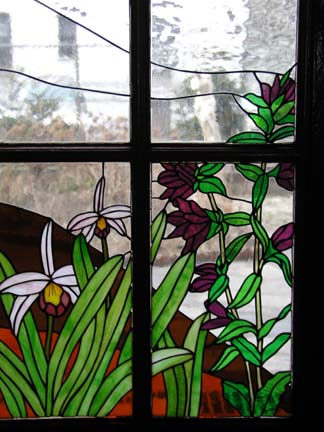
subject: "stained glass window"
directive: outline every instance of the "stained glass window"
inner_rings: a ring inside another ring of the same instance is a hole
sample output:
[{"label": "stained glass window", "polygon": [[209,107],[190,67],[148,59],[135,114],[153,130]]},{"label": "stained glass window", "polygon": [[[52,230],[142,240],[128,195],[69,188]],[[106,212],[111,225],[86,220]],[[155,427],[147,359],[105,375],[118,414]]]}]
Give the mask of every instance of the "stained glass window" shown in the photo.
[{"label": "stained glass window", "polygon": [[103,2],[99,0],[1,0],[0,8],[0,426],[5,430],[64,430],[88,426],[99,430],[147,427],[160,430],[261,430],[286,429],[314,417],[313,380],[304,376],[305,370],[313,370],[314,361],[308,361],[315,317],[310,300],[309,266],[305,272],[306,259],[314,253],[308,229],[313,225],[311,193],[313,188],[312,149],[321,136],[321,76],[324,3],[301,0],[171,0]]}]

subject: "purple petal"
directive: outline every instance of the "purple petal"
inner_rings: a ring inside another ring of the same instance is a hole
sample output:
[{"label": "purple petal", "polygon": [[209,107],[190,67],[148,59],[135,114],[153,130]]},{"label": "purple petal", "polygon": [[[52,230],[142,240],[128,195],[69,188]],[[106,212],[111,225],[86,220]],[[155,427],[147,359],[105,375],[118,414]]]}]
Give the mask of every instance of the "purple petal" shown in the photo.
[{"label": "purple petal", "polygon": [[215,300],[214,302],[210,303],[209,304],[207,300],[205,303],[205,306],[208,311],[217,316],[223,318],[227,317],[226,308],[219,302]]},{"label": "purple petal", "polygon": [[205,263],[200,265],[195,268],[195,273],[199,275],[207,275],[211,274],[215,275],[216,273],[216,265],[213,263]]},{"label": "purple petal", "polygon": [[271,86],[267,83],[262,83],[261,86],[261,90],[263,99],[269,104],[270,104],[271,100]]},{"label": "purple petal", "polygon": [[214,318],[216,319],[212,319],[203,324],[201,328],[206,330],[210,330],[215,329],[226,326],[230,321],[230,319],[228,318]]}]

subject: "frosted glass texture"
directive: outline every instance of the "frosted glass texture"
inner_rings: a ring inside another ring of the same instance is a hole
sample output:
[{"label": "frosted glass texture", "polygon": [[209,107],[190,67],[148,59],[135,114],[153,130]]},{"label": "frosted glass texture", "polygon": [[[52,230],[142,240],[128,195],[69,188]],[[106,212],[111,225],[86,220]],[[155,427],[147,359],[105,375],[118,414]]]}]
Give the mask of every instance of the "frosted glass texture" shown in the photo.
[{"label": "frosted glass texture", "polygon": [[0,132],[2,142],[20,142],[25,141],[33,143],[52,142],[125,142],[129,141],[129,0],[120,0],[112,6],[110,2],[94,1],[79,1],[70,6],[63,0],[46,2],[47,7],[34,1],[4,0],[1,4],[0,13],[1,39],[0,44],[5,55],[0,63]]},{"label": "frosted glass texture", "polygon": [[[291,77],[294,78],[296,58],[296,34],[297,0],[234,0],[206,0],[202,3],[192,0],[176,0],[172,2],[152,2],[152,141],[158,142],[225,142],[233,135],[245,130],[259,130],[237,103],[237,96],[252,92],[260,94],[259,80],[273,84],[274,73],[283,74],[292,67]],[[264,71],[269,73],[255,75],[252,71]],[[203,96],[186,98],[195,95]]]}]

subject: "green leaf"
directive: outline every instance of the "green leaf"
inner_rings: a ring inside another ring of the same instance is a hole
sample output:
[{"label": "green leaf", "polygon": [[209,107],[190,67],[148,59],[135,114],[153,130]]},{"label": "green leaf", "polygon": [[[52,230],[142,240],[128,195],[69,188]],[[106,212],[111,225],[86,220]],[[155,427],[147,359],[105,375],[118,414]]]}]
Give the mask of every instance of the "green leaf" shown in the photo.
[{"label": "green leaf", "polygon": [[202,389],[203,360],[205,343],[208,332],[200,327],[210,318],[210,313],[203,313],[194,320],[191,325],[184,341],[183,347],[194,353],[192,361],[186,362],[184,365],[188,387],[188,394],[186,415],[190,417],[198,417],[200,408]]},{"label": "green leaf", "polygon": [[260,176],[264,174],[264,172],[261,167],[251,164],[235,164],[235,166],[236,170],[240,172],[245,178],[251,181],[255,182],[259,177]]},{"label": "green leaf", "polygon": [[266,121],[267,125],[267,132],[268,134],[271,133],[274,127],[274,121],[272,115],[271,109],[267,108],[259,108],[259,110],[258,111],[260,116]]},{"label": "green leaf", "polygon": [[268,105],[266,101],[261,97],[257,95],[252,93],[249,93],[243,96],[243,97],[256,106],[265,108],[269,106]]},{"label": "green leaf", "polygon": [[269,137],[269,141],[272,142],[278,141],[285,138],[290,136],[294,136],[295,132],[295,127],[293,126],[285,126],[278,129]]},{"label": "green leaf", "polygon": [[199,182],[199,191],[203,193],[216,193],[226,197],[227,195],[225,186],[221,179],[214,177],[205,177],[204,179]]},{"label": "green leaf", "polygon": [[153,264],[160,246],[166,229],[167,223],[167,218],[166,211],[163,209],[155,218],[152,223],[151,228],[151,264]]},{"label": "green leaf", "polygon": [[236,212],[232,213],[228,213],[224,215],[224,221],[228,224],[234,226],[242,226],[249,225],[250,223],[250,216],[248,213],[244,212]]},{"label": "green leaf", "polygon": [[87,243],[83,234],[79,234],[76,238],[74,242],[73,249],[73,266],[78,283],[81,291],[83,289],[94,272],[94,268],[89,252]]},{"label": "green leaf", "polygon": [[174,316],[183,300],[186,294],[192,277],[194,272],[195,260],[195,253],[189,253],[176,260],[161,283],[159,287],[155,292],[152,298],[152,347],[155,346]]},{"label": "green leaf", "polygon": [[266,383],[258,392],[255,399],[254,409],[254,413],[253,413],[255,417],[262,417],[260,416],[270,417],[275,416],[281,397],[285,391],[287,386],[291,380],[291,376],[290,372],[277,372],[273,377],[269,379]]},{"label": "green leaf", "polygon": [[239,354],[239,351],[233,346],[227,346],[216,363],[211,369],[211,372],[217,372],[223,369],[229,365]]},{"label": "green leaf", "polygon": [[27,417],[27,413],[24,400],[21,392],[18,387],[14,384],[10,378],[0,371],[0,390],[2,394],[3,400],[10,414],[14,418],[20,418]]},{"label": "green leaf", "polygon": [[254,345],[249,341],[243,337],[239,337],[232,340],[232,344],[238,349],[244,359],[253,364],[256,366],[261,366],[261,355],[256,346]]},{"label": "green leaf", "polygon": [[283,118],[282,119],[277,121],[277,124],[282,125],[282,124],[286,124],[290,123],[295,124],[295,114],[289,114]]},{"label": "green leaf", "polygon": [[[106,417],[124,395],[130,391],[132,387],[132,378],[131,374],[132,364],[131,359],[119,366],[107,377],[98,390],[89,411],[89,416]],[[188,361],[192,358],[192,353],[184,349],[178,348],[166,348],[153,352],[152,357],[152,375],[154,376],[165,370],[173,367]]]},{"label": "green leaf", "polygon": [[291,101],[286,103],[279,108],[274,115],[274,120],[277,122],[281,120],[289,114],[293,107],[294,107],[295,103],[294,101]]},{"label": "green leaf", "polygon": [[289,70],[285,72],[285,73],[280,79],[280,87],[282,88],[285,84],[288,79],[293,68],[290,68]]},{"label": "green leaf", "polygon": [[[30,311],[28,311],[21,322],[18,334],[18,342],[25,361],[29,374],[32,378],[34,386],[40,399],[42,404],[45,404],[46,393],[45,390],[45,383],[47,371],[47,363],[42,343],[33,317]],[[0,267],[3,280],[15,274],[14,268],[8,258],[0,251]],[[5,312],[9,316],[14,303],[14,296],[10,294],[0,295],[0,300],[3,304]]]},{"label": "green leaf", "polygon": [[262,276],[256,273],[252,273],[248,276],[247,276],[242,285],[238,291],[233,301],[227,306],[231,309],[235,308],[236,309],[240,308],[245,305],[251,302],[260,286],[262,282]]},{"label": "green leaf", "polygon": [[229,279],[228,277],[225,273],[224,275],[220,275],[216,280],[210,289],[208,295],[208,299],[211,304],[214,301],[225,291],[229,284]]},{"label": "green leaf", "polygon": [[283,273],[284,277],[286,281],[289,286],[292,286],[293,281],[292,278],[292,270],[290,260],[286,255],[280,252],[276,253],[267,257],[267,262],[273,262],[277,264],[281,269]]},{"label": "green leaf", "polygon": [[100,350],[94,361],[90,372],[85,382],[63,414],[74,415],[88,415],[91,404],[99,387],[107,375],[107,371],[122,335],[125,330],[125,326],[130,317],[132,303],[131,301],[132,261],[129,261],[121,281],[113,298],[107,314],[104,325],[103,334],[100,346]]},{"label": "green leaf", "polygon": [[290,338],[291,337],[290,333],[281,333],[271,342],[264,348],[262,355],[262,363],[264,363],[270,358],[277,352],[281,349],[284,344],[286,344]]},{"label": "green leaf", "polygon": [[120,351],[119,359],[118,360],[118,364],[120,364],[132,358],[132,347],[133,341],[132,332],[130,332],[127,336],[122,347]]},{"label": "green leaf", "polygon": [[217,338],[217,344],[221,344],[221,343],[229,341],[237,337],[249,332],[256,334],[257,332],[255,326],[255,325],[248,321],[241,319],[237,319],[235,320],[230,322],[221,332]]},{"label": "green leaf", "polygon": [[210,226],[207,236],[206,235],[206,240],[208,240],[217,234],[221,229],[225,225],[217,222],[212,222],[211,221]]},{"label": "green leaf", "polygon": [[249,417],[251,415],[250,406],[250,400],[248,388],[244,385],[239,383],[232,382],[224,379],[223,384],[223,394],[225,399],[236,409],[237,409],[240,414],[245,417]]},{"label": "green leaf", "polygon": [[251,214],[251,225],[253,232],[262,245],[264,252],[268,249],[270,242],[269,236],[268,235],[266,231],[254,214]]},{"label": "green leaf", "polygon": [[207,163],[199,167],[198,171],[198,175],[208,176],[206,177],[208,177],[213,175],[220,171],[224,166],[226,164],[222,163]]},{"label": "green leaf", "polygon": [[271,319],[267,320],[260,329],[259,331],[258,338],[261,339],[267,336],[273,328],[277,322],[285,318],[291,310],[292,308],[291,304],[288,304],[287,306],[283,308],[278,317]]},{"label": "green leaf", "polygon": [[232,143],[253,144],[265,144],[266,142],[266,137],[262,134],[258,132],[244,132],[233,136],[229,138],[227,142]]},{"label": "green leaf", "polygon": [[281,95],[278,97],[272,102],[271,106],[271,110],[274,114],[275,113],[277,109],[281,106],[282,102],[284,101],[285,95]]},{"label": "green leaf", "polygon": [[16,364],[14,364],[2,353],[0,353],[0,375],[3,381],[8,380],[12,381],[15,387],[19,389],[25,400],[27,400],[31,408],[37,416],[41,417],[45,415],[44,407],[39,397],[35,392],[33,387],[30,383],[16,366]]},{"label": "green leaf", "polygon": [[123,260],[123,256],[117,256],[111,258],[102,265],[94,274],[82,292],[74,305],[72,310],[66,321],[56,342],[50,361],[48,373],[48,384],[47,389],[48,393],[47,400],[47,415],[51,414],[52,410],[53,396],[56,397],[60,387],[61,387],[64,373],[66,367],[69,359],[76,345],[88,327],[90,323],[106,299],[122,266]]},{"label": "green leaf", "polygon": [[226,259],[229,265],[233,261],[242,249],[246,242],[250,239],[251,235],[251,233],[247,233],[239,236],[234,239],[225,249]]},{"label": "green leaf", "polygon": [[[167,406],[166,416],[169,417],[182,416],[186,416],[187,388],[187,382],[184,368],[184,364],[180,364],[164,371],[163,372],[163,377],[165,386]],[[168,348],[172,348],[176,347],[176,346],[167,328],[166,330],[158,342],[158,349]],[[186,363],[192,363],[191,361]]]},{"label": "green leaf", "polygon": [[263,131],[265,133],[269,132],[268,131],[268,123],[266,122],[264,118],[257,114],[250,113],[249,116],[253,121],[257,127]]},{"label": "green leaf", "polygon": [[266,195],[268,190],[269,180],[267,174],[263,173],[265,174],[260,175],[256,181],[253,187],[252,194],[252,203],[255,210],[259,208],[262,204]]}]

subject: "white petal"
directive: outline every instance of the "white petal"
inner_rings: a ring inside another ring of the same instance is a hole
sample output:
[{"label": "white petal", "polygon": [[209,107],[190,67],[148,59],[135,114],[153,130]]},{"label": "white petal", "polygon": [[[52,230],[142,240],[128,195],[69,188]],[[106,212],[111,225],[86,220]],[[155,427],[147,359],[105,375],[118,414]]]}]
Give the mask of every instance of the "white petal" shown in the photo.
[{"label": "white petal", "polygon": [[54,269],[53,257],[52,248],[52,221],[49,221],[45,226],[43,232],[41,240],[41,254],[42,262],[45,273],[45,274],[49,275],[53,273]]},{"label": "white petal", "polygon": [[53,273],[52,278],[53,282],[54,282],[60,285],[70,285],[70,286],[74,285],[78,285],[76,277],[74,273],[74,270],[72,265],[68,265],[60,268]]},{"label": "white petal", "polygon": [[8,278],[0,284],[0,292],[5,293],[9,293],[19,295],[30,295],[38,293],[42,291],[50,279],[48,276],[41,273],[33,272],[28,272],[15,275]]},{"label": "white petal", "polygon": [[67,227],[68,231],[75,231],[80,230],[86,227],[91,225],[97,221],[99,217],[98,213],[92,212],[86,212],[78,215],[73,218],[69,223]]},{"label": "white petal", "polygon": [[76,287],[62,286],[62,289],[67,292],[70,296],[72,304],[73,303],[75,303],[77,299],[80,294],[80,291],[78,287]]},{"label": "white petal", "polygon": [[124,205],[114,205],[107,207],[100,212],[100,214],[110,219],[119,219],[129,217],[131,216],[130,206]]},{"label": "white petal", "polygon": [[108,219],[108,224],[117,231],[120,235],[124,236],[128,234],[127,233],[126,227],[123,221],[121,220],[112,220]]},{"label": "white petal", "polygon": [[95,192],[94,195],[94,204],[93,202],[95,212],[99,212],[103,209],[104,201],[105,181],[105,177],[101,177],[96,186]]},{"label": "white petal", "polygon": [[10,314],[10,319],[11,325],[16,336],[18,335],[19,328],[22,320],[24,316],[32,304],[38,296],[38,294],[33,295],[18,297],[15,301]]},{"label": "white petal", "polygon": [[89,243],[92,239],[93,238],[96,226],[96,224],[94,224],[90,226],[83,229],[82,232],[82,233],[85,237],[87,243]]}]

